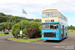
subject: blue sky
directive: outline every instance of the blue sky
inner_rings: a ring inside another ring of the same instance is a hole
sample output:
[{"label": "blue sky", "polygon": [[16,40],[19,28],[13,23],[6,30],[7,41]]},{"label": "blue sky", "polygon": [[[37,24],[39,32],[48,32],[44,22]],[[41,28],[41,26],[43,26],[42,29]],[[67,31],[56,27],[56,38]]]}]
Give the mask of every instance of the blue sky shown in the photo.
[{"label": "blue sky", "polygon": [[70,25],[74,25],[75,27],[75,12],[63,12],[65,13],[61,13],[64,14],[68,19],[68,24]]},{"label": "blue sky", "polygon": [[[1,0],[0,3],[0,12],[2,12],[9,15],[20,16],[27,17],[25,18],[29,18],[32,19],[30,18],[37,19],[41,18],[42,11],[48,9],[57,9],[64,15],[68,18],[68,25],[74,25],[75,26],[74,20],[75,22],[75,0]],[[22,9],[24,9],[27,13],[27,15],[23,15],[22,13]]]}]

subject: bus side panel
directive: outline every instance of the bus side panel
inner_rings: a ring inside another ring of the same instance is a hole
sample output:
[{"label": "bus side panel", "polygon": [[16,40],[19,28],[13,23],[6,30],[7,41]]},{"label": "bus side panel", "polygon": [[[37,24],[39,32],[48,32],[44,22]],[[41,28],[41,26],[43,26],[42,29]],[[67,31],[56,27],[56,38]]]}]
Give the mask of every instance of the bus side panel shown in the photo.
[{"label": "bus side panel", "polygon": [[68,25],[64,25],[64,38],[66,38],[68,34]]},{"label": "bus side panel", "polygon": [[61,31],[61,24],[59,24],[59,39],[62,40]]},{"label": "bus side panel", "polygon": [[61,24],[61,39],[63,39],[67,37],[68,33],[68,25],[66,24]]}]

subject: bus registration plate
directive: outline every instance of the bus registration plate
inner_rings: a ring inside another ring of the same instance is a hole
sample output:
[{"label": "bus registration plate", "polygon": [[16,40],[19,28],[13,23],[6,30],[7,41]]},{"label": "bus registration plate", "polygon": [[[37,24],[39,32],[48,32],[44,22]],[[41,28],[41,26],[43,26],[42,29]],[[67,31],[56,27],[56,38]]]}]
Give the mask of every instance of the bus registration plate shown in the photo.
[{"label": "bus registration plate", "polygon": [[50,39],[52,38],[47,38]]}]

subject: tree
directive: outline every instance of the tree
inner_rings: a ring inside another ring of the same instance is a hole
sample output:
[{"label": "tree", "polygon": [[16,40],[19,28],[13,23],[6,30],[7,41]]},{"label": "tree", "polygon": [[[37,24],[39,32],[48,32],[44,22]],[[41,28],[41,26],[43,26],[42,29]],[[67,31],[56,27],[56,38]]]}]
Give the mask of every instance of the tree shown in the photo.
[{"label": "tree", "polygon": [[18,38],[18,36],[20,33],[20,29],[18,29],[20,28],[16,29],[14,35],[15,33],[15,38]]},{"label": "tree", "polygon": [[0,30],[1,32],[4,28],[4,24],[2,23],[0,23]]},{"label": "tree", "polygon": [[75,26],[71,25],[67,27],[69,28],[67,29],[75,30]]},{"label": "tree", "polygon": [[24,28],[22,31],[22,37],[27,37],[27,28]]},{"label": "tree", "polygon": [[15,33],[16,30],[20,28],[19,24],[15,24],[12,28],[12,30],[11,30],[14,37],[15,37],[16,34]]},{"label": "tree", "polygon": [[38,22],[37,24],[36,22],[31,25],[32,28],[36,28],[38,32],[39,30]]},{"label": "tree", "polygon": [[2,16],[5,16],[5,14],[0,12],[1,17]]}]

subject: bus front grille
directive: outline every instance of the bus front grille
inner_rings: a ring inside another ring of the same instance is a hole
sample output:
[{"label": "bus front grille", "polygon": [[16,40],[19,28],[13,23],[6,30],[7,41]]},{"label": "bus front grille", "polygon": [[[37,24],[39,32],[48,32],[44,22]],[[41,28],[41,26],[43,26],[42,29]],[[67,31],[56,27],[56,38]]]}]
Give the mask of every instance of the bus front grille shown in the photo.
[{"label": "bus front grille", "polygon": [[56,33],[52,32],[45,32],[44,35],[44,37],[56,37]]}]

